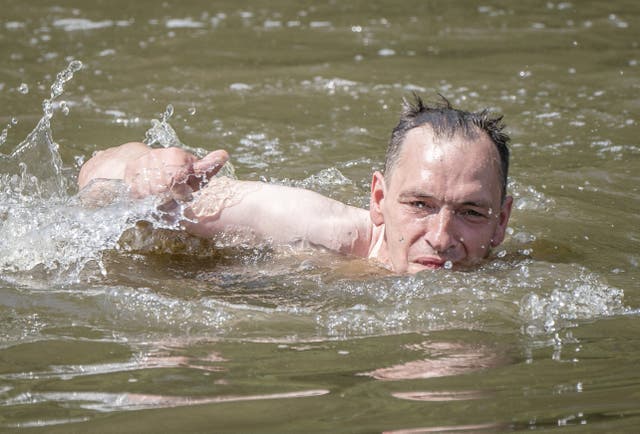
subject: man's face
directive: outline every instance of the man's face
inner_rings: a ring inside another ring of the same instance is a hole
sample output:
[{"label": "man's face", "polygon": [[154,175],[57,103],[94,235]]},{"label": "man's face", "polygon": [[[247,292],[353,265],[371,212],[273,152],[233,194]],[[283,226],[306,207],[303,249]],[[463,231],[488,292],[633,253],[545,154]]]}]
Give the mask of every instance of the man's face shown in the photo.
[{"label": "man's face", "polygon": [[444,268],[449,261],[454,266],[468,266],[478,263],[489,254],[490,249],[503,241],[513,199],[508,197],[501,203],[500,159],[495,146],[484,132],[478,132],[478,137],[471,141],[459,135],[435,139],[429,125],[411,129],[406,135],[399,157],[387,180],[378,172],[374,173],[371,195],[371,219],[377,226],[385,224],[384,240],[376,258],[397,272],[413,273],[426,269]]}]

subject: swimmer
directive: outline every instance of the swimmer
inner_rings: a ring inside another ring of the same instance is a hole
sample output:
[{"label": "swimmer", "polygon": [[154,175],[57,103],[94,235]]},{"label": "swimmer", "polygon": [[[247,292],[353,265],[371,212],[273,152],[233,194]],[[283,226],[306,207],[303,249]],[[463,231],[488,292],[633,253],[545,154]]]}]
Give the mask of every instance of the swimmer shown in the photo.
[{"label": "swimmer", "polygon": [[186,204],[184,229],[197,236],[210,238],[225,232],[245,232],[276,244],[296,244],[301,242],[346,254],[366,257],[397,273],[414,273],[427,269],[464,268],[480,264],[504,239],[513,201],[506,191],[509,160],[508,137],[503,131],[502,117],[491,117],[487,111],[471,112],[454,109],[447,100],[428,106],[416,95],[414,102],[403,100],[403,110],[399,122],[392,132],[383,170],[372,173],[369,210],[350,206],[308,190],[259,182],[234,180],[223,177],[213,177],[230,157],[225,150],[215,150],[201,159],[179,148],[152,149],[141,143],[131,142],[97,153],[79,170],[78,185],[82,189],[101,179],[123,180],[134,197],[166,194]]}]

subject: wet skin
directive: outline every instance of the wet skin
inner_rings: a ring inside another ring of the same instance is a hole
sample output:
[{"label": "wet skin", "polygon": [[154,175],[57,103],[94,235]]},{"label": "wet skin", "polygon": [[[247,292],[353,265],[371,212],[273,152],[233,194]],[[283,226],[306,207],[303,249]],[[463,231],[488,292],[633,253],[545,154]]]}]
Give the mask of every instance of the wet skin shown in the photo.
[{"label": "wet skin", "polygon": [[413,273],[428,269],[436,269],[451,265],[461,267],[475,265],[488,255],[491,249],[503,242],[513,200],[509,195],[503,201],[499,171],[499,156],[495,146],[486,134],[479,131],[476,138],[472,140],[459,136],[435,138],[429,126],[421,126],[408,132],[398,160],[386,178],[379,172],[373,174],[370,212],[372,222],[378,226],[384,225],[383,240],[376,259],[398,273]]},{"label": "wet skin", "polygon": [[[373,176],[369,211],[349,206],[307,190],[262,183],[227,179],[209,180],[229,158],[224,150],[214,151],[200,159],[180,149],[151,149],[140,143],[128,143],[97,154],[82,167],[79,177],[79,187],[83,188],[96,178],[121,179],[128,185],[134,197],[170,193],[174,198],[187,201],[185,229],[195,235],[206,238],[214,237],[218,234],[240,231],[275,244],[291,245],[301,242],[343,253],[368,257],[397,273],[412,273],[449,266],[462,267],[475,265],[488,255],[491,249],[503,241],[513,199],[507,196],[503,202],[498,151],[485,132],[480,131],[471,139],[460,136],[435,138],[429,126],[413,128],[407,133],[398,159],[386,176],[376,171]],[[202,188],[198,195],[184,194]]]}]

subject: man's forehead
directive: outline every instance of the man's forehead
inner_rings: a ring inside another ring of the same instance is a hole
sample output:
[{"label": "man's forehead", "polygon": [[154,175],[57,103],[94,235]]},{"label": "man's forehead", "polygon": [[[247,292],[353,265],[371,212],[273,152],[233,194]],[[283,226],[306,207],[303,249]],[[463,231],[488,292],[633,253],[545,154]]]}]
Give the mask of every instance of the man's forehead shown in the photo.
[{"label": "man's forehead", "polygon": [[[430,126],[423,126],[412,129],[408,132],[397,166],[398,172],[403,173],[400,177],[404,179],[404,187],[423,185],[436,183],[440,185],[458,186],[462,189],[469,191],[494,190],[499,192],[501,184],[499,155],[493,143],[485,133],[479,134],[473,139],[459,133],[450,137],[444,136],[435,136]],[[466,184],[466,188],[461,187]]]},{"label": "man's forehead", "polygon": [[468,148],[478,146],[489,149],[493,148],[493,144],[487,134],[483,131],[477,128],[469,130],[461,130],[450,133],[445,132],[437,133],[430,125],[427,124],[414,128],[408,131],[405,137],[405,144],[410,143],[419,144],[423,146],[431,146],[445,148],[449,147]]},{"label": "man's forehead", "polygon": [[439,135],[434,133],[433,129],[428,124],[409,130],[405,137],[399,157],[398,163],[412,163],[417,158],[427,161],[439,162],[450,158],[457,158],[462,164],[465,160],[480,159],[490,163],[493,169],[500,170],[500,157],[495,145],[484,131],[479,131],[475,134],[469,135],[463,132],[457,132],[452,135],[443,134]]}]

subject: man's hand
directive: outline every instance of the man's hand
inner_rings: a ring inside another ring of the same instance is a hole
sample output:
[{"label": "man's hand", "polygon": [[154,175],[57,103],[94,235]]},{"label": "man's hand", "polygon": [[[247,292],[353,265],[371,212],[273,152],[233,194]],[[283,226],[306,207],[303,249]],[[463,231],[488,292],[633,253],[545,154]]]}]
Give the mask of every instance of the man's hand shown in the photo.
[{"label": "man's hand", "polygon": [[200,189],[210,178],[216,174],[229,158],[227,152],[223,150],[215,150],[201,159],[190,153],[178,148],[170,148],[152,149],[143,143],[131,142],[98,153],[83,166],[78,177],[78,183],[80,190],[96,179],[116,179],[123,180],[129,188],[132,195],[138,198],[166,193],[170,193],[174,198],[180,199],[189,197],[190,193]]},{"label": "man's hand", "polygon": [[216,174],[229,158],[227,152],[223,150],[217,150],[210,153],[201,159],[179,148],[167,148],[165,149],[153,149],[128,162],[125,167],[123,177],[124,182],[128,185],[133,196],[139,198],[169,192],[175,199],[184,199],[189,197],[191,193],[198,190],[206,184],[210,178]]}]

